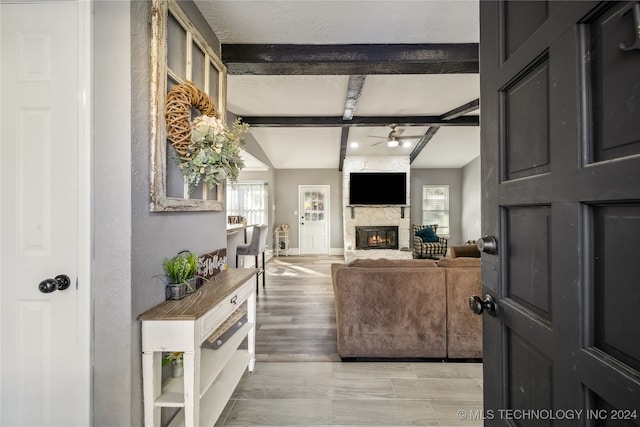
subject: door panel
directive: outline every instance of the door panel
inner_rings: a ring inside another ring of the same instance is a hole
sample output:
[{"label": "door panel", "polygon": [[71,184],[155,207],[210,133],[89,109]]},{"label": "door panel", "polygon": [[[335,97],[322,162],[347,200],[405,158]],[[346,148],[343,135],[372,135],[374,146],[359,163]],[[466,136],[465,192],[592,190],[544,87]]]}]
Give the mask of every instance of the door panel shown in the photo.
[{"label": "door panel", "polygon": [[598,14],[583,30],[589,34],[584,40],[590,54],[589,81],[589,89],[592,95],[594,133],[593,138],[593,162],[603,161],[640,153],[640,127],[637,122],[638,112],[633,110],[634,98],[640,97],[640,87],[638,83],[639,61],[639,51],[626,51],[620,48],[620,44],[631,45],[634,40],[634,20],[632,8],[633,3],[623,2]]},{"label": "door panel", "polygon": [[300,210],[301,214],[300,225],[300,254],[329,254],[329,240],[328,236],[329,230],[329,186],[314,185],[312,186],[300,186],[299,190]]},{"label": "door panel", "polygon": [[637,232],[640,228],[640,204],[617,206],[595,206],[591,209],[593,214],[594,256],[594,316],[595,324],[593,343],[594,347],[634,369],[640,372],[640,348],[636,340],[628,338],[637,335],[638,315],[638,306],[633,303],[638,301],[632,297],[640,292],[637,281],[640,274],[640,265],[637,261]]},{"label": "door panel", "polygon": [[[1,85],[0,190],[2,215],[0,224],[1,244],[0,278],[1,308],[1,424],[9,426],[78,426],[87,424],[89,398],[83,395],[88,391],[89,380],[82,364],[87,358],[80,331],[84,330],[80,307],[80,294],[77,289],[79,229],[78,181],[79,119],[79,29],[78,4],[4,4],[0,5],[1,31]],[[66,273],[71,279],[70,287],[50,293],[42,293],[39,289],[40,281]]]},{"label": "door panel", "polygon": [[503,95],[505,107],[506,133],[504,140],[506,144],[506,179],[510,180],[550,171],[550,161],[548,131],[548,61],[546,57],[540,61],[536,61],[523,75],[519,76],[503,90]]},{"label": "door panel", "polygon": [[[484,425],[561,425],[553,419],[503,417],[499,410],[512,409],[585,410],[580,418],[562,420],[562,425],[640,425],[640,294],[637,279],[640,275],[636,249],[640,236],[640,93],[640,50],[622,50],[634,42],[633,2],[546,2],[480,1],[481,22],[482,178],[483,193],[482,216],[483,234],[498,238],[498,254],[483,253],[483,291],[492,295],[498,304],[497,316],[483,315],[483,334],[485,407],[496,415]],[[626,417],[621,421],[611,419],[618,414]]]},{"label": "door panel", "polygon": [[507,335],[507,354],[510,360],[507,377],[509,381],[508,388],[508,408],[517,408],[547,409],[552,407],[551,395],[552,386],[553,361],[538,350],[538,346],[532,345],[524,338],[513,331],[509,331]]},{"label": "door panel", "polygon": [[550,224],[550,216],[551,210],[549,206],[541,206],[537,207],[518,207],[506,209],[507,222],[505,238],[509,248],[506,267],[508,277],[506,295],[520,305],[521,309],[530,311],[543,318],[546,322],[551,323],[550,278],[549,260],[551,235]]},{"label": "door panel", "polygon": [[516,51],[547,18],[548,14],[548,3],[545,1],[515,1],[505,3],[503,10],[506,16],[504,41],[505,55],[508,58]]}]

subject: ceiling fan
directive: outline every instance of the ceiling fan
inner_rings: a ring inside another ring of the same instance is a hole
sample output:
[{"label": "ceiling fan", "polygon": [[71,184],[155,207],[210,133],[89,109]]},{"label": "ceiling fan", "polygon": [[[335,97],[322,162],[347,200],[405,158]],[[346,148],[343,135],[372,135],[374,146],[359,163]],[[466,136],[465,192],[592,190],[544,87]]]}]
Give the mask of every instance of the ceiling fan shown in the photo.
[{"label": "ceiling fan", "polygon": [[[371,137],[378,138],[382,138],[386,140],[388,147],[398,147],[403,140],[407,140],[412,139],[421,138],[425,135],[409,135],[401,136],[404,132],[404,128],[399,128],[397,124],[391,123],[389,126],[391,130],[387,137],[383,137],[370,135]],[[405,142],[401,144],[404,147],[410,146],[410,143]],[[376,146],[386,141],[381,141],[370,145]]]}]

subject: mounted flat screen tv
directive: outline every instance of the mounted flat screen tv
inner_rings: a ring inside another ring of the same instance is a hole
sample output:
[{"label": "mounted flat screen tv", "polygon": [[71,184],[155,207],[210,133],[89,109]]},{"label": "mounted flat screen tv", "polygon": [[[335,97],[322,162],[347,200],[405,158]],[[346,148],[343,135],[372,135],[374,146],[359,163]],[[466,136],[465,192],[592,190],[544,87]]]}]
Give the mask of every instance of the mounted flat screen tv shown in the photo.
[{"label": "mounted flat screen tv", "polygon": [[349,205],[406,205],[406,173],[386,172],[352,172],[350,175]]}]

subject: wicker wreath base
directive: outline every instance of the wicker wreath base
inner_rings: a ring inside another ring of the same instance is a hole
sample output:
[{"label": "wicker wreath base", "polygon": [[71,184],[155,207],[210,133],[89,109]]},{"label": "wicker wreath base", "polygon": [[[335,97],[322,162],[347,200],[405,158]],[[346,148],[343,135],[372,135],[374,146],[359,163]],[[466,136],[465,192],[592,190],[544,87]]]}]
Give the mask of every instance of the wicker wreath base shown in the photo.
[{"label": "wicker wreath base", "polygon": [[212,116],[219,116],[212,99],[205,93],[194,86],[192,82],[187,81],[186,83],[177,85],[172,88],[167,95],[165,106],[165,115],[167,126],[167,136],[177,153],[181,156],[186,155],[187,149],[191,144],[191,108],[194,107],[203,115]]}]

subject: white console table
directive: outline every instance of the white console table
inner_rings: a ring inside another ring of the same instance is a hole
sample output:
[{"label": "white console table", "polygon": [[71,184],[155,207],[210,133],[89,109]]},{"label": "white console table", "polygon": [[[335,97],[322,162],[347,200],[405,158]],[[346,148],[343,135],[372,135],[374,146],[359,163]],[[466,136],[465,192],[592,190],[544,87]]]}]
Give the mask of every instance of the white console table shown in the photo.
[{"label": "white console table", "polygon": [[[219,273],[215,278],[181,300],[165,301],[137,317],[142,323],[142,357],[145,427],[160,427],[161,407],[182,408],[169,425],[174,426],[198,427],[214,425],[246,369],[252,372],[255,364],[255,342],[256,298],[253,276],[258,273],[258,269],[230,268]],[[247,312],[247,323],[243,325],[218,349],[203,348],[202,343],[245,301]],[[184,376],[180,378],[172,378],[162,381],[162,352],[183,352]],[[247,350],[238,348],[248,336]]]}]

